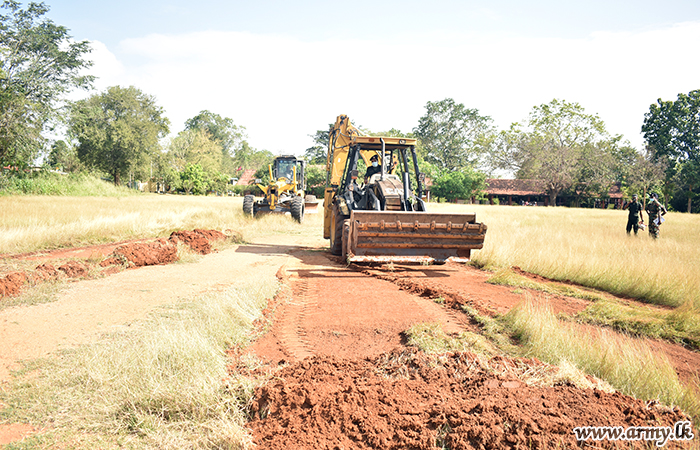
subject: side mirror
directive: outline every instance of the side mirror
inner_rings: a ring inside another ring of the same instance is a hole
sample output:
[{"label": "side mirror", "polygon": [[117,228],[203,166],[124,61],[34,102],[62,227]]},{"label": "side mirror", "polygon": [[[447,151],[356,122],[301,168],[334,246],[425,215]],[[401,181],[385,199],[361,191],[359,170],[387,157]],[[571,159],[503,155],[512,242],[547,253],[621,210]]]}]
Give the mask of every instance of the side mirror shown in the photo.
[{"label": "side mirror", "polygon": [[262,184],[262,180],[258,178],[256,180],[255,178],[255,183],[258,184]]}]

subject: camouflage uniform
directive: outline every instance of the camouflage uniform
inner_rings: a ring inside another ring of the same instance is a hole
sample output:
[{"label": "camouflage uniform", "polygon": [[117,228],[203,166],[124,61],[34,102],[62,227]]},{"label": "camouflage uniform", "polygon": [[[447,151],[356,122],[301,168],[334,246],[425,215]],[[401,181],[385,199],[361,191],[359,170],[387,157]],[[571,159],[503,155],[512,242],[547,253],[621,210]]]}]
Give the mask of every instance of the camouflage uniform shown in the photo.
[{"label": "camouflage uniform", "polygon": [[659,225],[655,223],[659,217],[667,212],[666,208],[659,202],[657,198],[653,197],[646,206],[646,211],[649,217],[648,221],[649,235],[656,240],[659,236]]}]

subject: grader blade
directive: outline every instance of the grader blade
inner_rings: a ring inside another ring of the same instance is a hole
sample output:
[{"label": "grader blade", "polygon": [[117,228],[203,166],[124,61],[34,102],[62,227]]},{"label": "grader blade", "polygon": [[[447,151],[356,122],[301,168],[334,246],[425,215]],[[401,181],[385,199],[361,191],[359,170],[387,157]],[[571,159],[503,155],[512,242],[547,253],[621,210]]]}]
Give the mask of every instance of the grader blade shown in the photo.
[{"label": "grader blade", "polygon": [[304,203],[305,203],[305,210],[306,214],[313,214],[318,213],[319,201],[314,195],[306,195]]},{"label": "grader blade", "polygon": [[345,225],[343,240],[345,256],[354,262],[419,262],[432,260],[442,262],[450,258],[457,258],[461,260],[469,260],[471,249],[482,249],[487,226],[476,222],[475,213],[438,213],[391,211],[352,211],[349,219]]}]

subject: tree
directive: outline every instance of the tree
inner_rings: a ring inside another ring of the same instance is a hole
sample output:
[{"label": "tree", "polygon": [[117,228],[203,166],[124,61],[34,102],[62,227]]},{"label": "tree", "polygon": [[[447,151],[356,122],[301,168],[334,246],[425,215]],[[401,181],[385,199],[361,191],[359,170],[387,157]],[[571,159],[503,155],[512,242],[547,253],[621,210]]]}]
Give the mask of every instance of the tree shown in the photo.
[{"label": "tree", "polygon": [[309,165],[306,170],[307,186],[306,193],[314,195],[320,198],[324,197],[326,177],[325,164],[322,168],[317,165]]},{"label": "tree", "polygon": [[76,172],[81,171],[82,167],[75,148],[69,145],[64,140],[60,140],[53,143],[48,158],[48,162],[49,166],[67,172]]},{"label": "tree", "polygon": [[314,145],[305,150],[304,157],[308,164],[326,164],[328,151],[329,139],[329,132],[333,124],[329,124],[328,130],[318,130],[314,135],[309,135],[313,140]]},{"label": "tree", "polygon": [[198,115],[190,119],[185,122],[185,130],[199,130],[206,131],[209,135],[210,139],[219,145],[222,156],[221,160],[222,170],[233,173],[235,169],[235,165],[234,160],[237,152],[241,150],[246,139],[245,131],[245,127],[235,125],[231,118],[224,117],[206,110],[202,110]]},{"label": "tree", "polygon": [[43,3],[29,3],[26,9],[22,9],[17,1],[5,0],[0,7],[7,14],[0,14],[0,165],[28,165],[37,157],[45,142],[41,134],[48,124],[60,120],[59,111],[66,94],[73,89],[89,87],[93,77],[80,75],[80,71],[93,64],[82,57],[91,50],[88,41],[76,42],[72,41],[67,29],[44,17],[50,8]]},{"label": "tree", "polygon": [[124,88],[117,86],[108,88],[106,92],[98,94],[72,104],[70,119],[70,133],[78,142],[78,156],[84,164],[104,171],[112,176],[115,185],[120,185],[122,177],[139,166],[149,165],[155,152],[159,149],[158,139],[164,137],[169,131],[169,120],[164,117],[162,108],[156,105],[154,97],[145,94],[135,87]]},{"label": "tree", "polygon": [[173,165],[179,171],[183,171],[188,164],[198,164],[205,172],[214,173],[221,171],[223,158],[220,145],[215,141],[211,139],[211,135],[205,130],[201,129],[186,129],[178,133],[177,137],[173,138],[167,146],[167,150]]},{"label": "tree", "polygon": [[[689,214],[693,211],[693,203],[698,204],[696,200],[698,196],[695,191],[700,187],[700,167],[695,161],[691,160],[681,165],[676,170],[672,180],[674,187],[678,190],[673,194],[672,205],[676,209],[680,210],[684,207]],[[685,205],[681,206],[684,201]]]},{"label": "tree", "polygon": [[469,199],[473,197],[481,197],[486,188],[485,180],[486,176],[482,173],[469,168],[458,171],[445,171],[434,180],[431,192],[433,196],[443,198],[449,201],[453,201],[457,199]]},{"label": "tree", "polygon": [[517,163],[516,177],[522,179],[538,179],[545,183],[546,191],[550,198],[550,205],[555,206],[557,196],[578,183],[587,183],[597,180],[611,181],[609,174],[595,173],[595,166],[609,162],[607,155],[617,148],[618,137],[611,138],[606,131],[604,124],[598,116],[586,114],[584,110],[579,104],[555,99],[548,103],[535,107],[529,116],[526,130],[522,130],[518,124],[510,129],[513,134],[506,139],[506,145],[516,145],[509,149]]},{"label": "tree", "polygon": [[233,161],[236,166],[242,167],[248,169],[257,169],[264,168],[266,171],[268,166],[275,157],[270,151],[264,150],[257,150],[249,146],[249,144],[244,140],[240,150],[236,152]]},{"label": "tree", "polygon": [[647,146],[643,154],[636,153],[634,160],[629,166],[629,170],[624,176],[624,181],[623,185],[625,189],[633,194],[640,194],[644,200],[647,193],[661,188],[663,184],[666,171],[669,164],[667,160],[654,158],[653,151]]},{"label": "tree", "polygon": [[181,183],[183,188],[187,194],[193,193],[196,194],[205,194],[207,186],[206,174],[199,164],[188,164],[180,175],[181,179]]},{"label": "tree", "polygon": [[479,165],[490,144],[493,134],[490,117],[479,115],[478,110],[466,108],[463,104],[457,104],[453,99],[449,98],[438,102],[427,102],[426,107],[426,114],[420,118],[418,126],[413,130],[415,135],[422,142],[423,156],[426,161],[444,170],[454,171],[467,167],[473,167]]},{"label": "tree", "polygon": [[645,140],[652,150],[655,160],[666,158],[672,163],[668,165],[667,179],[680,182],[686,185],[688,190],[688,212],[690,212],[694,193],[700,186],[695,180],[700,179],[700,90],[695,90],[687,94],[679,94],[676,101],[665,101],[658,99],[656,104],[650,105],[650,111],[646,113],[642,130]]}]

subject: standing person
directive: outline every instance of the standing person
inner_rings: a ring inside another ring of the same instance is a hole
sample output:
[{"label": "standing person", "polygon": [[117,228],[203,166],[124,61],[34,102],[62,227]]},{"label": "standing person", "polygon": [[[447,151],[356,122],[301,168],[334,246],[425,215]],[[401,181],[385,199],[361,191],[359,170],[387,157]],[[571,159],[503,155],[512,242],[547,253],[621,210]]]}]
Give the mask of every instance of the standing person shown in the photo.
[{"label": "standing person", "polygon": [[658,194],[652,192],[650,200],[646,207],[646,211],[648,215],[649,225],[649,233],[652,238],[657,239],[659,236],[659,227],[662,220],[661,217],[667,213],[667,209],[659,202],[658,198]]},{"label": "standing person", "polygon": [[638,233],[639,225],[644,223],[642,214],[643,208],[642,204],[639,202],[637,193],[632,196],[632,201],[626,204],[623,209],[628,209],[629,211],[628,220],[627,224],[626,229],[628,236],[633,229],[636,236]]}]

